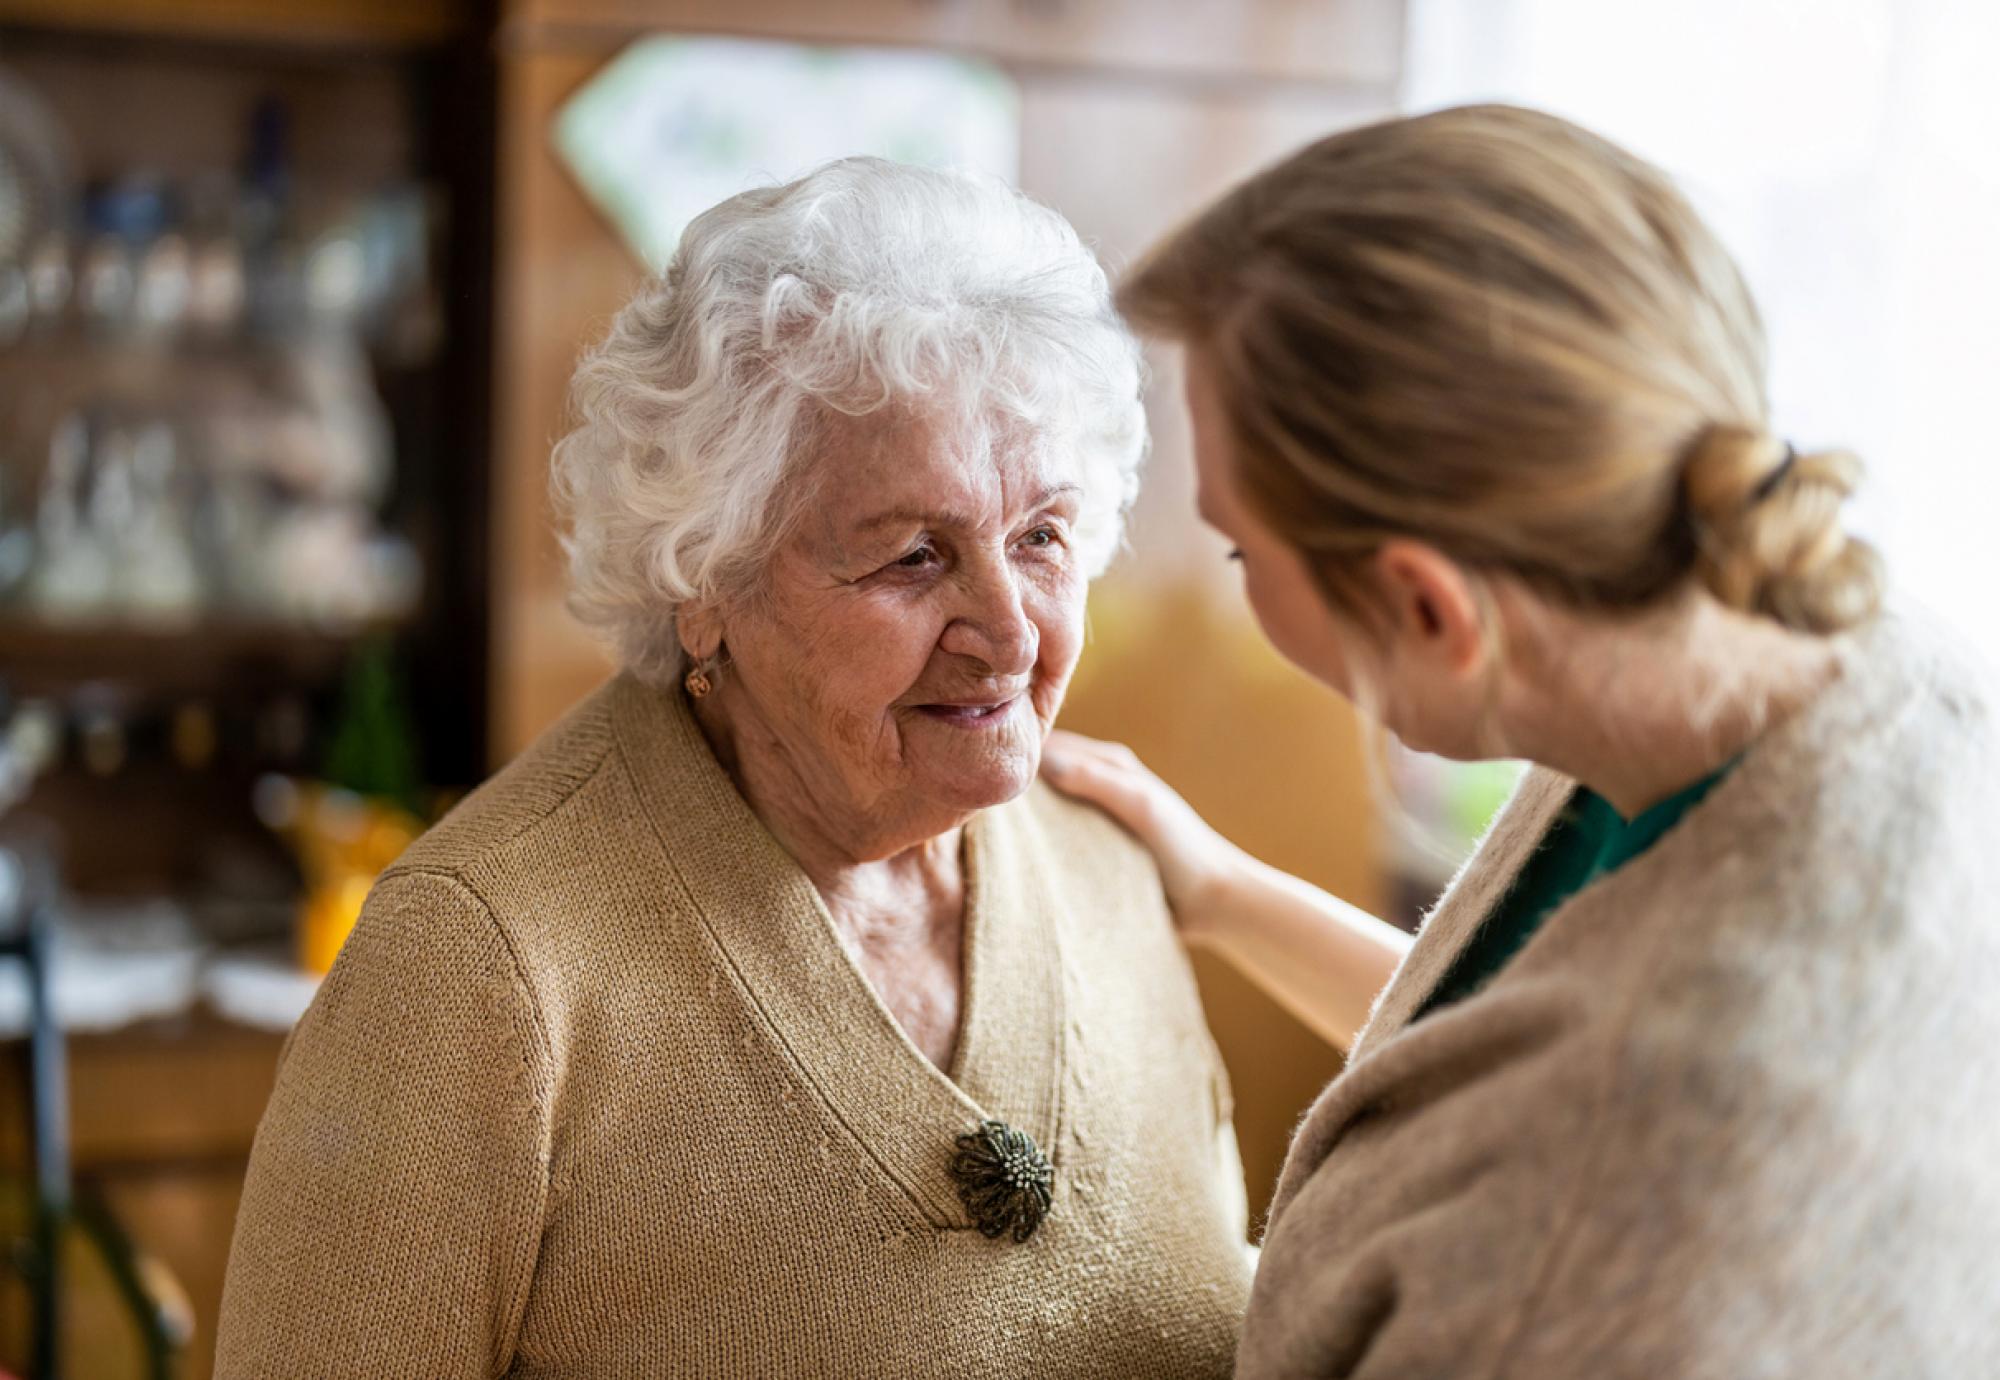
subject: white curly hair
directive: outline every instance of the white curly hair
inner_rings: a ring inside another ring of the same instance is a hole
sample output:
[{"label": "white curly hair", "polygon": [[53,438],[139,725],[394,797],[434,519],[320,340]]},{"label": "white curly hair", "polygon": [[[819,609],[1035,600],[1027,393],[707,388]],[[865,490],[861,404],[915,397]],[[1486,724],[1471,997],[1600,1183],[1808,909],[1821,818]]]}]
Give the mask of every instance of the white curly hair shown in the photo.
[{"label": "white curly hair", "polygon": [[908,404],[941,411],[958,427],[954,451],[976,464],[1000,435],[1026,439],[1075,476],[1085,495],[1076,548],[1088,574],[1100,574],[1117,550],[1147,444],[1139,348],[1112,306],[1105,272],[1063,217],[995,179],[854,157],[720,203],[690,223],[669,266],[634,297],[571,380],[572,430],[554,447],[552,485],[568,557],[572,611],[611,640],[624,666],[656,684],[671,681],[685,665],[674,624],[677,609],[746,589],[811,493],[815,419]]}]

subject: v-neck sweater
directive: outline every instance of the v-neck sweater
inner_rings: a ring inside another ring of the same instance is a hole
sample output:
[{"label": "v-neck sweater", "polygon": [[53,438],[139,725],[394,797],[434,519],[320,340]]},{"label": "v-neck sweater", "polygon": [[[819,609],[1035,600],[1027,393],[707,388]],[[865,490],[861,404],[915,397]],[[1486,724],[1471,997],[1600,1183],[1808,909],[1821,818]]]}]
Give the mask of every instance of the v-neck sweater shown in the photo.
[{"label": "v-neck sweater", "polygon": [[[1228,1374],[1249,1281],[1225,1077],[1149,857],[1106,817],[1040,787],[967,823],[966,971],[959,1046],[949,1075],[915,1048],[843,948],[819,894],[739,796],[676,693],[618,677],[417,842],[384,877],[288,1048],[252,1157],[228,1273],[218,1345],[218,1376],[459,1376],[1220,1377]],[[1055,1166],[1053,1210],[1027,1243],[977,1232],[949,1172],[956,1139],[991,1118],[1028,1132]]]}]

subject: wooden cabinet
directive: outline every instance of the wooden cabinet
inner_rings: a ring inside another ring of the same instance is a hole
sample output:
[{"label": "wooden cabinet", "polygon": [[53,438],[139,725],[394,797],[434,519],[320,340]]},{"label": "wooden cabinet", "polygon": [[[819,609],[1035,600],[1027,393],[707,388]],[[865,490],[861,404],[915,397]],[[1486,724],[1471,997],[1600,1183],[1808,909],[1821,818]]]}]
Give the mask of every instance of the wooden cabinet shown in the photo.
[{"label": "wooden cabinet", "polygon": [[1098,80],[1110,74],[1141,74],[1181,83],[1288,84],[1310,89],[1341,85],[1389,89],[1401,76],[1402,0],[1138,0],[795,0],[503,0],[503,37],[522,50],[603,50],[645,32],[721,33],[808,42],[913,46],[984,56],[1028,74],[1040,69],[1068,69]]},{"label": "wooden cabinet", "polygon": [[[424,727],[424,775],[438,785],[470,785],[485,769],[487,373],[492,89],[480,82],[491,33],[469,33],[474,3],[426,0],[0,0],[0,60],[9,83],[10,139],[26,139],[14,87],[47,108],[73,181],[52,218],[70,268],[100,247],[104,258],[245,239],[242,182],[259,157],[272,191],[265,240],[283,239],[282,260],[362,203],[403,219],[423,287],[400,301],[398,342],[332,378],[354,380],[365,425],[377,391],[396,464],[383,519],[405,537],[424,573],[415,610],[338,628],[214,600],[187,619],[46,618],[13,590],[0,621],[0,718],[31,700],[58,747],[27,801],[1,807],[60,840],[65,888],[88,896],[174,897],[208,938],[284,940],[295,873],[270,828],[253,814],[253,782],[263,770],[318,770],[323,707],[337,692],[359,636],[397,629],[408,652],[412,708]],[[207,1377],[237,1196],[282,1043],[278,1035],[197,1017],[71,1039],[72,1147],[78,1185],[185,1293],[195,1330],[177,1375]],[[8,531],[38,499],[47,445],[21,441],[38,412],[47,432],[72,408],[124,420],[135,411],[185,438],[186,491],[201,492],[220,399],[254,399],[283,362],[270,334],[218,328],[128,331],[131,312],[81,308],[65,286],[61,308],[4,341],[8,431],[0,459]],[[67,1380],[141,1375],[142,1342],[102,1260],[76,1232],[65,1242],[62,1338]],[[18,1046],[0,1042],[0,1249],[14,1253],[28,1201]],[[26,1294],[16,1257],[0,1265],[0,1372],[26,1370]],[[105,214],[103,198],[131,184],[150,188],[150,218]],[[241,244],[230,244],[241,282],[256,279]]]},{"label": "wooden cabinet", "polygon": [[563,432],[567,382],[580,351],[604,332],[611,318],[643,279],[643,268],[586,200],[553,152],[548,135],[551,119],[569,95],[601,65],[604,55],[505,51],[501,60],[496,245],[494,392],[495,442],[491,524],[492,566],[491,748],[495,764],[508,759],[606,675],[610,666],[601,649],[564,608],[565,578],[547,495],[549,447]]},{"label": "wooden cabinet", "polygon": [[473,8],[469,0],[287,0],[281,5],[262,0],[57,0],[5,0],[0,3],[0,22],[62,29],[154,34],[174,39],[274,41],[344,46],[401,47],[438,42],[464,29]]}]

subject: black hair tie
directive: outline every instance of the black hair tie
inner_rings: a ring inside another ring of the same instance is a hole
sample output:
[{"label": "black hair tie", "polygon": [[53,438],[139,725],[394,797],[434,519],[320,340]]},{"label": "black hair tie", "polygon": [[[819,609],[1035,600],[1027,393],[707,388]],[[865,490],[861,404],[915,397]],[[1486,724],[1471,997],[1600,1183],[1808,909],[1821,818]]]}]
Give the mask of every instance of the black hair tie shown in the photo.
[{"label": "black hair tie", "polygon": [[1787,442],[1782,460],[1757,486],[1751,496],[1751,506],[1761,503],[1770,497],[1782,484],[1793,469],[1799,457],[1795,448]]}]

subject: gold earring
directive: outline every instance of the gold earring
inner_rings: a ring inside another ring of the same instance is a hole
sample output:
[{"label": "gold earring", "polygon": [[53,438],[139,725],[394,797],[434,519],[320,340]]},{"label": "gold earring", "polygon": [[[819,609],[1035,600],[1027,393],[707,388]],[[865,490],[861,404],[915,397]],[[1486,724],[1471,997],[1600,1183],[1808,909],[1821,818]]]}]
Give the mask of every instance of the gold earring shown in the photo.
[{"label": "gold earring", "polygon": [[698,666],[689,671],[684,678],[684,686],[687,692],[692,698],[699,699],[711,694],[713,683],[703,668]]}]

